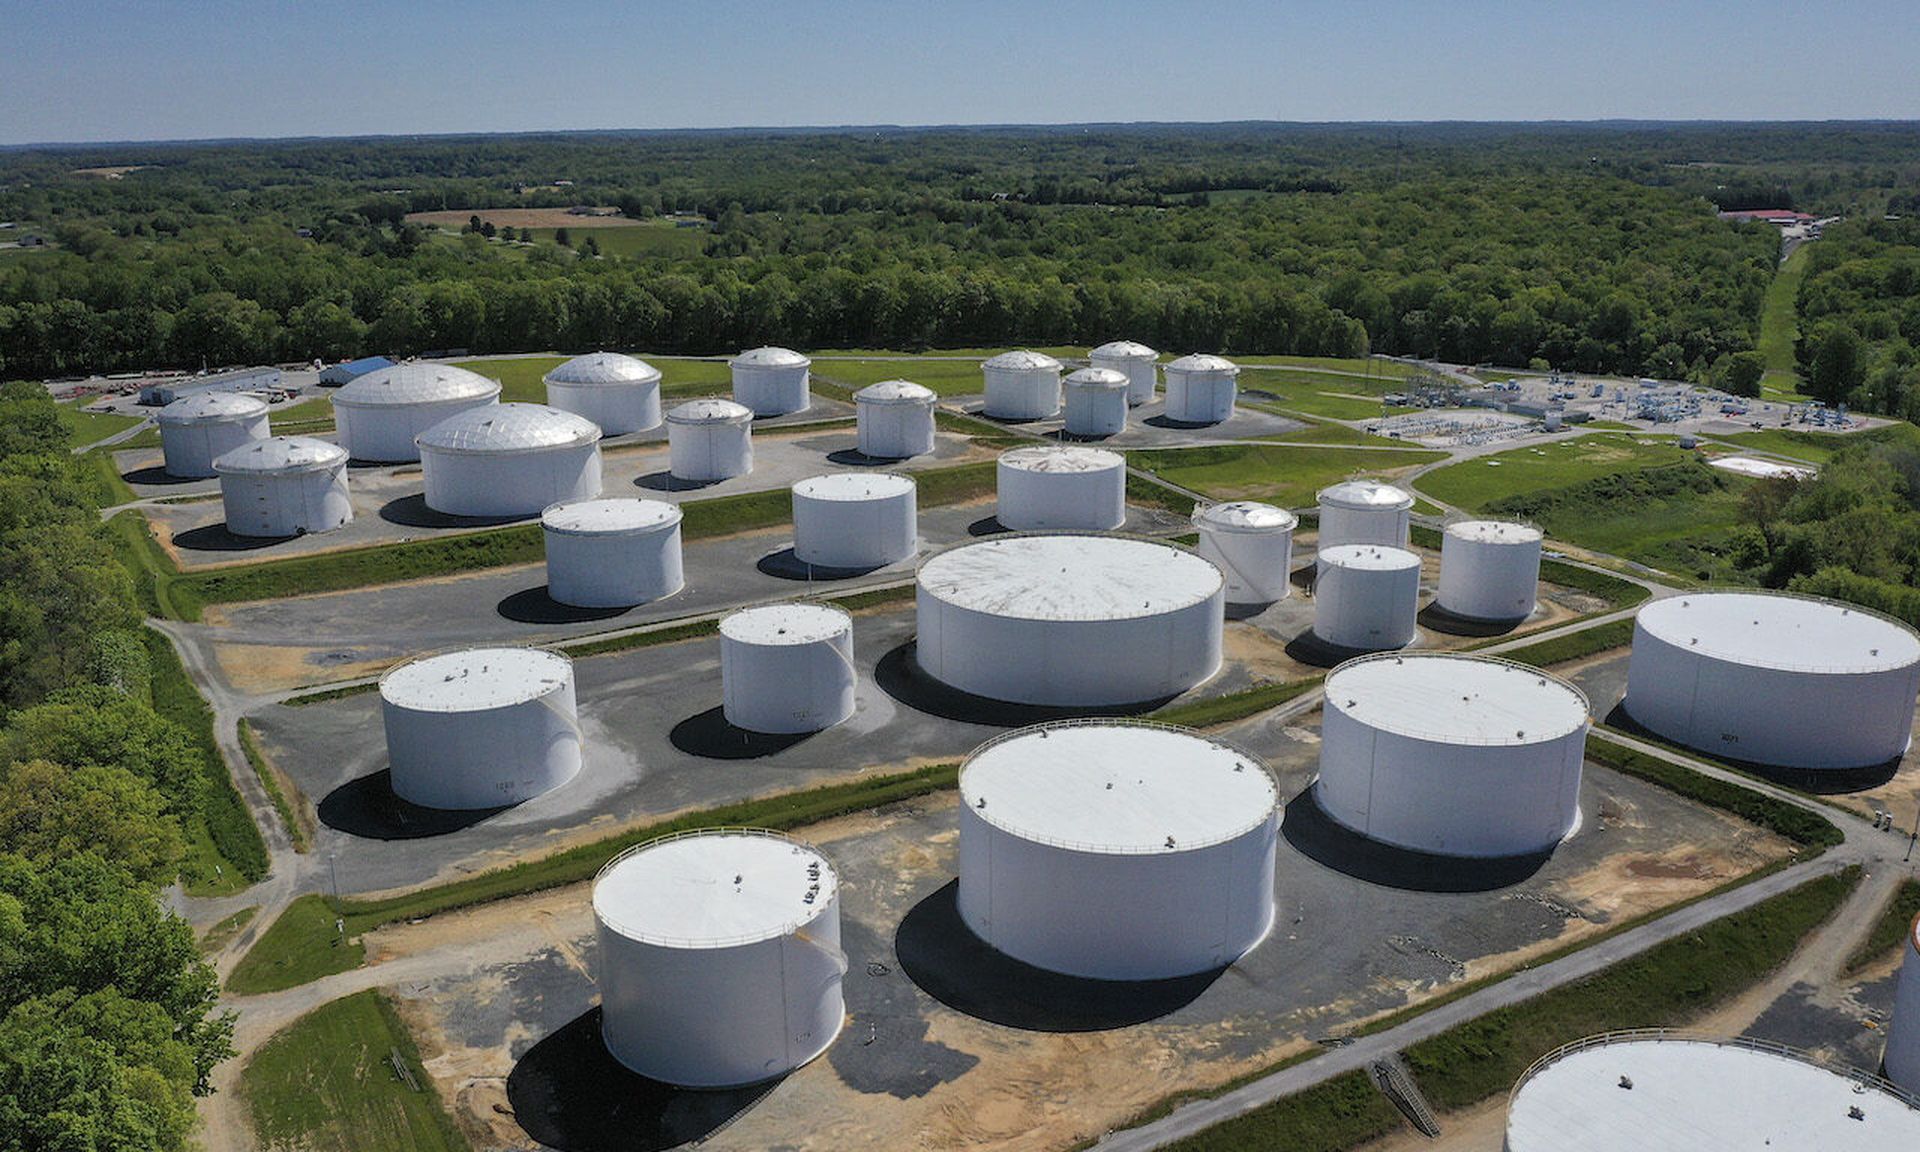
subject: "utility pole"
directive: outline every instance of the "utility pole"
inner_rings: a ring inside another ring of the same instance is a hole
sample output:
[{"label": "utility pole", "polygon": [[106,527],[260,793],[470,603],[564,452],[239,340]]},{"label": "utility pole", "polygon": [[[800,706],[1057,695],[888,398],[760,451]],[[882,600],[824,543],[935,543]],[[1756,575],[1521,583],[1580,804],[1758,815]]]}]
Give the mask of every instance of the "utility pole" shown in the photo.
[{"label": "utility pole", "polygon": [[1910,834],[1909,845],[1902,862],[1911,862],[1915,848],[1916,841],[1920,841],[1920,810],[1917,810],[1914,831]]}]

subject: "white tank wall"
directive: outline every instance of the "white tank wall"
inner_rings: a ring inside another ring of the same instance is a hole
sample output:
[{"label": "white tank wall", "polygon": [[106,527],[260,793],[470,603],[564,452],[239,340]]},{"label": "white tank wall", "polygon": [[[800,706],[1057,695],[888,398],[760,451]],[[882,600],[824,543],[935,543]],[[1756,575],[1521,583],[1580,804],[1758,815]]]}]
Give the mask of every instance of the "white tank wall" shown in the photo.
[{"label": "white tank wall", "polygon": [[601,459],[597,441],[588,444],[505,452],[452,452],[429,448],[422,449],[425,501],[429,508],[448,515],[498,517],[536,515],[552,504],[598,496],[601,490]]},{"label": "white tank wall", "polygon": [[164,470],[168,475],[183,478],[208,478],[216,475],[212,462],[221,455],[255,440],[266,439],[270,434],[268,413],[263,412],[251,417],[190,424],[159,424],[164,461]]},{"label": "white tank wall", "polygon": [[235,535],[253,537],[281,537],[329,531],[352,521],[346,462],[342,460],[327,468],[295,473],[227,473],[221,477],[221,491],[227,530]]},{"label": "white tank wall", "polygon": [[334,402],[336,441],[356,460],[393,463],[418,461],[421,455],[415,439],[433,426],[463,411],[497,404],[497,394],[430,403],[364,407]]},{"label": "white tank wall", "polygon": [[730,725],[753,732],[776,734],[816,732],[849,719],[855,708],[856,680],[850,619],[844,629],[819,641],[797,644],[757,644],[738,640],[721,633],[723,715]]},{"label": "white tank wall", "polygon": [[656,379],[648,382],[628,384],[576,384],[550,380],[546,382],[546,398],[548,406],[578,415],[593,422],[607,437],[657,428],[663,421],[660,382]]},{"label": "white tank wall", "polygon": [[1064,385],[1064,430],[1068,435],[1085,436],[1105,436],[1117,434],[1125,430],[1128,418],[1129,394],[1125,388],[1081,387],[1070,382]]},{"label": "white tank wall", "polygon": [[1348,544],[1374,544],[1406,549],[1410,536],[1410,508],[1352,508],[1322,503],[1319,507],[1319,519],[1316,534],[1316,547],[1321,552],[1336,546]]},{"label": "white tank wall", "polygon": [[1883,1060],[1886,1078],[1909,1092],[1920,1093],[1920,917],[1909,928],[1898,978]]},{"label": "white tank wall", "polygon": [[1169,419],[1186,423],[1211,424],[1225,421],[1233,415],[1237,391],[1236,379],[1231,373],[1210,371],[1186,372],[1169,366],[1165,371],[1166,415]]},{"label": "white tank wall", "polygon": [[746,475],[753,470],[753,456],[750,423],[734,423],[668,424],[671,476],[683,480],[697,482],[711,482]]},{"label": "white tank wall", "polygon": [[934,403],[931,399],[924,404],[892,403],[856,403],[858,449],[863,455],[878,459],[902,459],[933,452],[935,445],[935,428]]},{"label": "white tank wall", "polygon": [[1322,563],[1314,587],[1314,635],[1332,646],[1360,651],[1374,651],[1401,648],[1416,638],[1420,572],[1417,562],[1404,567],[1383,569],[1354,567],[1335,563]]},{"label": "white tank wall", "polygon": [[558,603],[581,607],[625,607],[651,602],[673,595],[684,587],[681,521],[643,532],[584,534],[544,529],[544,542],[549,596]]},{"label": "white tank wall", "polygon": [[403,800],[430,808],[461,810],[493,808],[527,801],[571,780],[580,771],[582,746],[576,715],[574,680],[570,666],[564,678],[538,698],[487,710],[449,712],[398,706],[383,696],[382,707],[393,791]]},{"label": "white tank wall", "polygon": [[1196,553],[1219,568],[1226,578],[1226,602],[1240,604],[1263,604],[1285,599],[1289,594],[1292,551],[1292,528],[1256,532],[1219,530],[1200,524]]},{"label": "white tank wall", "polygon": [[797,485],[791,496],[795,558],[806,564],[835,569],[873,569],[907,559],[917,551],[917,489],[910,481],[898,491],[857,500],[822,499],[805,495]]},{"label": "white tank wall", "polygon": [[1057,366],[1052,368],[1016,369],[996,367],[983,367],[985,398],[983,412],[988,416],[1003,419],[1047,419],[1059,413],[1061,405],[1061,373]]},{"label": "white tank wall", "polygon": [[1460,535],[1450,529],[1443,536],[1441,565],[1434,602],[1441,610],[1465,620],[1504,621],[1524,619],[1535,610],[1543,541],[1537,533],[1529,532],[1512,539],[1481,539]]},{"label": "white tank wall", "polygon": [[1158,369],[1156,360],[1118,357],[1105,357],[1096,352],[1089,357],[1090,366],[1117,371],[1128,377],[1129,383],[1127,395],[1129,405],[1136,406],[1151,402],[1156,393]]},{"label": "white tank wall", "polygon": [[1004,527],[1017,531],[1038,530],[1112,530],[1122,527],[1126,518],[1124,462],[1117,462],[1111,467],[1081,471],[1037,471],[1010,465],[1003,454],[998,464],[996,476],[997,518]]},{"label": "white tank wall", "polygon": [[789,366],[755,366],[734,364],[731,369],[733,399],[752,410],[757,417],[768,417],[801,412],[810,407],[810,367],[805,364]]}]

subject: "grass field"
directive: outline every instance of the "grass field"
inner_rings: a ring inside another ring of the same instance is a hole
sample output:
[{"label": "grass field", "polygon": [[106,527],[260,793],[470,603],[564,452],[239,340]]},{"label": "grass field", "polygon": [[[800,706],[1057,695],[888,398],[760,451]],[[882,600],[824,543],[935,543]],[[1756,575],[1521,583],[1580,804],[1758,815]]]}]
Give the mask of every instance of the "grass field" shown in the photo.
[{"label": "grass field", "polygon": [[183,822],[189,851],[180,876],[189,896],[228,895],[268,876],[269,862],[266,848],[249,812],[237,792],[214,739],[211,711],[188,675],[171,643],[157,631],[142,629],[152,673],[151,684],[154,711],[184,728],[201,755],[204,776],[199,811]]},{"label": "grass field", "polygon": [[1717,438],[1742,449],[1770,453],[1816,464],[1823,463],[1842,448],[1855,443],[1864,442],[1920,447],[1920,427],[1903,422],[1882,428],[1846,434],[1814,432],[1783,428],[1738,433]]},{"label": "grass field", "polygon": [[1438,451],[1390,451],[1350,447],[1267,445],[1210,446],[1193,448],[1136,451],[1129,454],[1129,463],[1166,480],[1216,499],[1256,498],[1291,507],[1310,505],[1318,489],[1356,474],[1383,476],[1445,458]]},{"label": "grass field", "polygon": [[1337,424],[1315,424],[1291,432],[1260,438],[1279,443],[1366,447],[1402,447],[1409,446],[1403,441],[1368,433]]},{"label": "grass field", "polygon": [[1601,433],[1562,440],[1538,447],[1526,447],[1467,460],[1426,474],[1417,481],[1417,488],[1441,501],[1475,512],[1505,498],[1568,486],[1601,477],[1678,462],[1689,456],[1670,440],[1654,441],[1627,435]]},{"label": "grass field", "polygon": [[276,435],[308,435],[331,430],[334,426],[334,415],[330,396],[320,396],[274,408],[270,412],[270,431]]},{"label": "grass field", "polygon": [[364,963],[364,949],[356,934],[335,932],[337,913],[324,896],[310,893],[296,898],[253,944],[228,977],[226,989],[236,995],[252,995],[292,987],[339,972],[352,970]]},{"label": "grass field", "polygon": [[1578,659],[1631,644],[1634,628],[1632,620],[1618,620],[1501,652],[1502,659],[1544,668]]},{"label": "grass field", "polygon": [[1757,346],[1766,359],[1766,369],[1761,382],[1763,398],[1797,402],[1807,399],[1799,390],[1800,383],[1795,356],[1795,342],[1797,338],[1797,295],[1807,269],[1808,248],[1803,244],[1778,270],[1765,295]]},{"label": "grass field", "polygon": [[140,423],[143,417],[108,413],[82,412],[79,402],[64,402],[56,405],[56,412],[68,432],[68,442],[70,447],[79,447],[93,443]]},{"label": "grass field", "polygon": [[978,361],[922,359],[913,361],[891,360],[856,361],[852,360],[815,361],[812,371],[814,376],[855,389],[887,379],[907,379],[931,389],[941,396],[976,394],[984,389],[982,370]]},{"label": "grass field", "polygon": [[[507,359],[483,359],[452,362],[456,366],[465,368],[502,383],[501,401],[545,403],[544,375],[569,357],[555,356],[530,356]],[[716,361],[661,360],[651,363],[662,372],[662,399],[680,399],[708,395],[729,395],[731,390],[730,371],[725,363]]]},{"label": "grass field", "polygon": [[[577,250],[589,236],[596,240],[602,255],[639,258],[662,257],[678,259],[701,256],[709,231],[699,227],[681,228],[665,222],[619,227],[566,225],[572,247]],[[535,243],[555,243],[556,228],[533,228]]]},{"label": "grass field", "polygon": [[1405,1122],[1393,1104],[1373,1086],[1365,1072],[1356,1070],[1330,1079],[1303,1092],[1290,1096],[1161,1147],[1167,1152],[1339,1152],[1405,1128]]}]

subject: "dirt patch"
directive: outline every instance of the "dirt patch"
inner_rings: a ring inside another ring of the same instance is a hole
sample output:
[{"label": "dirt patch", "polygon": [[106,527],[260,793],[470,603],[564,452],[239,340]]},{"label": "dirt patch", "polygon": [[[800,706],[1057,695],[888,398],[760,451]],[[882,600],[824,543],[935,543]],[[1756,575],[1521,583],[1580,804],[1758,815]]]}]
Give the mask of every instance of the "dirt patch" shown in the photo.
[{"label": "dirt patch", "polygon": [[532,228],[603,228],[649,226],[649,222],[616,215],[591,215],[573,214],[566,208],[494,208],[490,209],[448,210],[409,213],[405,218],[409,222],[438,226],[464,227],[476,215],[483,221],[499,227]]},{"label": "dirt patch", "polygon": [[398,661],[389,651],[354,648],[327,648],[275,645],[259,645],[215,642],[210,648],[224,678],[236,691],[256,694],[298,689],[364,677],[381,672]]}]

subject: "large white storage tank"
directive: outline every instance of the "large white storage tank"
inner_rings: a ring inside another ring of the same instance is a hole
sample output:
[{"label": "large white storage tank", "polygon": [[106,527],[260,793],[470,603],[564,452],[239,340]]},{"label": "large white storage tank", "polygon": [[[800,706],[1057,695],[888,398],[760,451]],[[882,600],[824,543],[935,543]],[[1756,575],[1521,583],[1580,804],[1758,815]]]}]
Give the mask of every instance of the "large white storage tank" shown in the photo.
[{"label": "large white storage tank", "polygon": [[1194,732],[1147,723],[1103,720],[1042,725],[1001,736],[975,750],[960,770],[958,911],[976,936],[1010,957],[1050,971],[1103,980],[1157,980],[1217,969],[1232,963],[1264,939],[1274,920],[1275,854],[1279,821],[1277,788],[1264,765],[1250,754]]},{"label": "large white storage tank", "polygon": [[1448,524],[1443,536],[1441,565],[1435,599],[1437,608],[1463,620],[1499,622],[1521,620],[1534,612],[1542,553],[1542,533],[1537,527],[1509,522],[1478,520]]},{"label": "large white storage tank", "polygon": [[529,800],[571,780],[581,767],[582,743],[576,713],[572,662],[561,654],[532,648],[476,648],[422,658],[394,667],[379,681],[393,792],[407,802],[431,808],[459,810],[495,808]]},{"label": "large white storage tank", "polygon": [[874,569],[906,559],[917,551],[917,489],[914,479],[900,474],[847,472],[815,476],[795,483],[791,490],[795,557],[803,563],[830,569]]},{"label": "large white storage tank", "polygon": [[496,403],[501,392],[500,383],[453,365],[410,362],[366,372],[338,390],[332,397],[338,442],[356,459],[375,462],[410,462],[420,459],[416,439],[429,428],[459,412]]},{"label": "large white storage tank", "polygon": [[888,380],[870,385],[855,392],[858,449],[863,455],[878,459],[903,459],[932,452],[935,446],[935,411],[937,396],[930,388],[904,380]]},{"label": "large white storage tank", "polygon": [[1221,667],[1225,581],[1216,567],[1189,552],[1157,542],[1120,537],[1061,534],[990,539],[949,549],[923,564],[918,577],[916,660],[923,671],[945,684],[982,697],[1025,704],[1059,706],[1111,706],[1170,698],[1205,681]]},{"label": "large white storage tank", "polygon": [[587,608],[626,607],[659,600],[677,593],[684,585],[680,508],[667,502],[618,497],[574,501],[552,505],[541,513],[549,596],[558,603]]},{"label": "large white storage tank", "polygon": [[810,358],[792,350],[776,347],[761,347],[739,353],[729,361],[734,400],[752,411],[755,416],[770,417],[802,412],[810,407]]},{"label": "large white storage tank", "polygon": [[213,469],[219,476],[227,530],[234,535],[250,537],[282,537],[329,531],[352,521],[352,505],[349,497],[346,450],[333,443],[309,437],[272,437],[248,441],[213,460]]},{"label": "large white storage tank", "polygon": [[1061,364],[1054,357],[1038,352],[1022,350],[1002,353],[983,362],[984,394],[983,413],[990,417],[1008,420],[1048,419],[1059,413],[1061,402]]},{"label": "large white storage tank", "polygon": [[426,506],[449,515],[496,517],[536,515],[552,504],[597,497],[601,489],[600,429],[586,418],[540,404],[508,403],[461,411],[426,430],[419,438]]},{"label": "large white storage tank", "polygon": [[1067,435],[1087,437],[1105,437],[1123,432],[1127,426],[1129,381],[1124,374],[1104,368],[1084,368],[1067,375],[1062,384],[1064,396],[1064,431]]},{"label": "large white storage tank", "polygon": [[1123,456],[1103,449],[1060,445],[1039,445],[1009,450],[999,455],[996,472],[997,518],[1004,527],[1015,530],[1108,530],[1120,528],[1126,520],[1126,466]]},{"label": "large white storage tank", "polygon": [[841,950],[837,876],[828,861],[814,849],[773,832],[748,829],[715,829],[672,836],[627,849],[608,862],[595,879],[592,895],[599,949],[597,982],[602,1002],[602,1037],[613,1058],[641,1076],[687,1088],[726,1088],[766,1081],[800,1067],[830,1046],[846,1018],[841,983],[848,963]]},{"label": "large white storage tank", "polygon": [[1533,668],[1488,657],[1432,653],[1366,656],[1340,665],[1326,679],[1316,800],[1331,819],[1371,839],[1415,851],[1461,857],[1504,857],[1548,852],[1576,827],[1589,709],[1585,696],[1573,685]]},{"label": "large white storage tank", "polygon": [[1624,704],[1634,721],[1660,736],[1708,752],[1758,764],[1807,769],[1852,769],[1884,764],[1908,749],[1920,677],[1920,638],[1905,624],[1852,605],[1780,593],[1706,592],[1652,601],[1637,612]]},{"label": "large white storage tank", "polygon": [[1920,1094],[1920,917],[1916,917],[1907,934],[1897,982],[1894,1007],[1889,1023],[1883,1061],[1885,1075],[1896,1084],[1909,1092]]},{"label": "large white storage tank", "polygon": [[204,478],[216,475],[214,460],[250,442],[269,437],[269,405],[258,397],[236,392],[202,392],[173,401],[158,413],[156,420],[159,429],[166,475],[182,478]]},{"label": "large white storage tank", "polygon": [[1220,569],[1226,580],[1226,594],[1229,604],[1266,604],[1289,596],[1293,532],[1299,520],[1291,511],[1251,500],[1197,505],[1191,519],[1199,534],[1197,553]]},{"label": "large white storage tank", "polygon": [[656,428],[662,422],[661,371],[639,359],[619,353],[597,352],[566,360],[544,376],[547,401],[550,406],[582,416],[596,424],[607,437]]},{"label": "large white storage tank", "polygon": [[1090,366],[1118,371],[1127,376],[1129,381],[1128,400],[1130,405],[1137,406],[1151,402],[1156,392],[1156,364],[1159,353],[1146,345],[1130,341],[1113,341],[1092,349],[1089,358]]},{"label": "large white storage tank", "polygon": [[788,734],[820,731],[852,716],[855,706],[856,671],[853,661],[851,616],[839,609],[820,604],[782,603],[745,609],[723,618],[720,624],[724,718],[730,725],[755,733]]},{"label": "large white storage tank", "polygon": [[1421,564],[1420,557],[1405,549],[1367,544],[1352,544],[1320,549],[1318,573],[1314,585],[1314,635],[1329,646],[1354,651],[1377,651],[1401,648],[1416,638]]},{"label": "large white storage tank", "polygon": [[1321,550],[1344,544],[1374,544],[1405,549],[1410,537],[1410,513],[1414,500],[1411,494],[1393,485],[1374,480],[1356,479],[1332,485],[1317,494],[1319,520],[1316,534],[1317,548]]},{"label": "large white storage tank", "polygon": [[1238,366],[1225,358],[1213,355],[1195,354],[1176,359],[1165,366],[1166,399],[1165,414],[1171,420],[1193,424],[1217,424],[1233,416],[1237,392]]},{"label": "large white storage tank", "polygon": [[685,402],[671,409],[666,416],[669,438],[670,474],[677,479],[692,482],[714,482],[748,474],[753,466],[751,431],[752,411],[743,405],[721,398],[704,398]]}]

